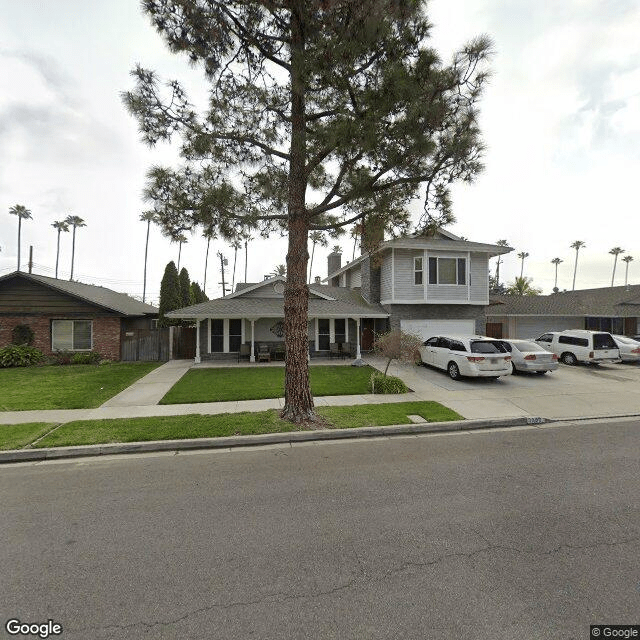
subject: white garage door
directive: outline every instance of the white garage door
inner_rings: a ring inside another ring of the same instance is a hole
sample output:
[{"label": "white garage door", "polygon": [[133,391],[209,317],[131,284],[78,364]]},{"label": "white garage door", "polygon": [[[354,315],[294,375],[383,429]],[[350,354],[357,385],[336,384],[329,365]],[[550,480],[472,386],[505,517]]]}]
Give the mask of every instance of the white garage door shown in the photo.
[{"label": "white garage door", "polygon": [[401,320],[401,330],[407,333],[411,333],[421,337],[425,340],[433,336],[440,335],[475,335],[475,321],[471,319],[429,319],[417,320]]}]

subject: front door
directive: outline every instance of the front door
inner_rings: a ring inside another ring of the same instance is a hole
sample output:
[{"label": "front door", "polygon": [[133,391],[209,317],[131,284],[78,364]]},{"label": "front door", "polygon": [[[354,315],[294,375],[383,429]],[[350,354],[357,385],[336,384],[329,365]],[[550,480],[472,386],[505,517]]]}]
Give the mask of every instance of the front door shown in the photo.
[{"label": "front door", "polygon": [[503,339],[503,327],[502,323],[494,322],[496,323],[488,322],[486,324],[486,336],[497,339]]},{"label": "front door", "polygon": [[374,319],[362,319],[362,332],[361,347],[362,351],[370,351],[372,348],[374,340]]}]

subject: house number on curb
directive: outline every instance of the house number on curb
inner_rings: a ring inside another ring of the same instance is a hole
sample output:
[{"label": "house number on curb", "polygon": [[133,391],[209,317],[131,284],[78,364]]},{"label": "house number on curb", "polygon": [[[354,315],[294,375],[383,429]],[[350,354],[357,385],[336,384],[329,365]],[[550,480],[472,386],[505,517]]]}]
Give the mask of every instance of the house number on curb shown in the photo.
[{"label": "house number on curb", "polygon": [[527,417],[527,424],[540,424],[544,423],[544,419],[540,417]]}]

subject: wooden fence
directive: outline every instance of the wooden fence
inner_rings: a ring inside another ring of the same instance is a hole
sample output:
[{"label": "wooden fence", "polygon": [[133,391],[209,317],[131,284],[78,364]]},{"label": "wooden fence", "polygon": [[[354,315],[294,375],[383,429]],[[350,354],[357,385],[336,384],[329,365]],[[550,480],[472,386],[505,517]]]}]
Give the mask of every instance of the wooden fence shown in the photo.
[{"label": "wooden fence", "polygon": [[146,330],[138,329],[126,331],[122,338],[121,359],[124,361],[169,361],[169,328],[161,328],[154,330]]}]

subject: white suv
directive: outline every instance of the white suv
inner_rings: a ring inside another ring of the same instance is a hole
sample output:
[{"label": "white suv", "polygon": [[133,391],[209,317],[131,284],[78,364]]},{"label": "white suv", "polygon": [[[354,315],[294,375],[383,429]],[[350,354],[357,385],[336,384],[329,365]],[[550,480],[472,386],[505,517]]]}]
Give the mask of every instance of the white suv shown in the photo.
[{"label": "white suv", "polygon": [[420,349],[420,353],[423,364],[433,366],[447,371],[450,377],[455,380],[463,376],[496,378],[511,374],[511,356],[501,341],[481,336],[434,336],[425,341]]},{"label": "white suv", "polygon": [[560,332],[547,332],[534,340],[544,348],[558,355],[559,359],[565,364],[572,365],[582,362],[595,364],[616,362],[620,362],[620,351],[610,333],[584,330],[567,330]]}]

